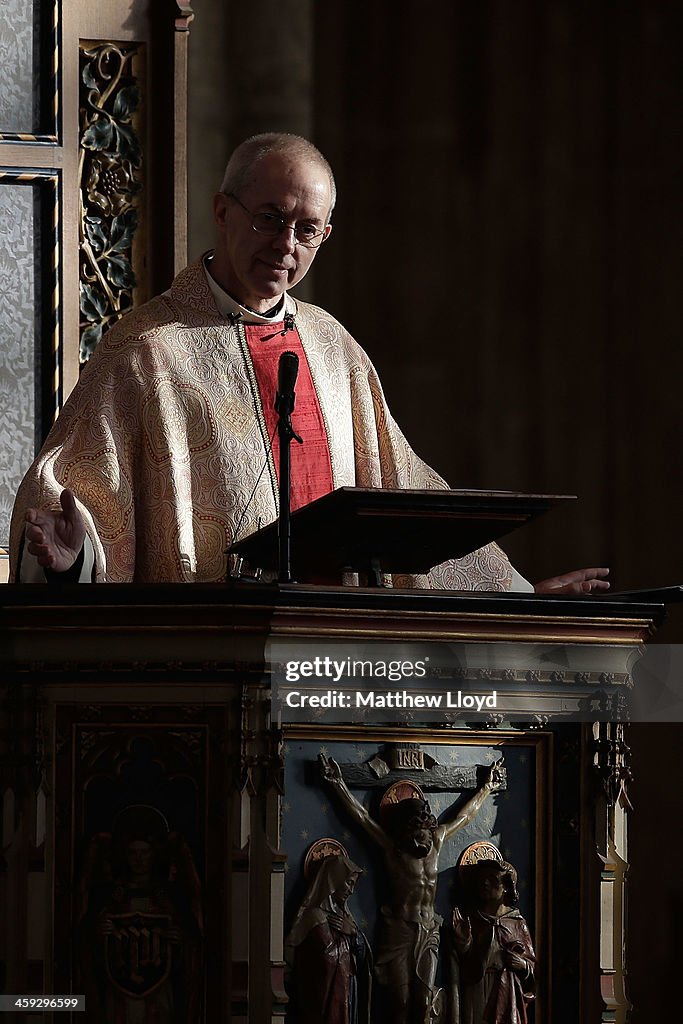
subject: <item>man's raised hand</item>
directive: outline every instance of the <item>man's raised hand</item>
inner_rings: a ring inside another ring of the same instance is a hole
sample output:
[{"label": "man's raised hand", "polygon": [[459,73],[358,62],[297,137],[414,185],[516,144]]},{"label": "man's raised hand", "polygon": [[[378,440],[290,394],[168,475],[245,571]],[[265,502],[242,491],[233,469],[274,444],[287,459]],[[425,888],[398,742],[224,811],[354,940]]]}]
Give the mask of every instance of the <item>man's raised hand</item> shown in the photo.
[{"label": "man's raised hand", "polygon": [[66,487],[60,494],[61,510],[33,508],[27,510],[25,518],[26,523],[25,534],[29,553],[35,556],[39,565],[55,572],[64,572],[72,566],[79,554],[83,545],[86,532],[84,520],[76,504],[73,493]]}]

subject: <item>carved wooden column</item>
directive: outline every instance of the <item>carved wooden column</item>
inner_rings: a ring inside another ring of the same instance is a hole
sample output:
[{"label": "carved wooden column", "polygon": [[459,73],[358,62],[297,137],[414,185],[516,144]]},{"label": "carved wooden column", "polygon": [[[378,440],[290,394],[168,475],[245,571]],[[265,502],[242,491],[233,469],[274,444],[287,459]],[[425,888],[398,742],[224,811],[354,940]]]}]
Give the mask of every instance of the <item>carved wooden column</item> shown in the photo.
[{"label": "carved wooden column", "polygon": [[271,722],[270,689],[264,684],[253,683],[244,687],[242,699],[242,772],[241,785],[242,795],[248,797],[248,822],[249,834],[246,849],[248,861],[247,875],[248,883],[248,1020],[264,1022],[283,1018],[285,1006],[283,948],[283,873],[286,857],[279,851],[279,800],[282,794],[282,778],[283,764],[280,749],[281,736],[278,727]]},{"label": "carved wooden column", "polygon": [[622,722],[597,723],[593,726],[594,758],[598,788],[595,804],[595,829],[596,851],[601,864],[600,883],[600,988],[603,1005],[601,1020],[605,1024],[626,1024],[631,1018],[631,1004],[626,993],[626,879],[628,871],[628,850],[627,837],[628,813],[631,808],[626,788],[631,777],[629,766],[630,752],[625,740],[626,727]]}]

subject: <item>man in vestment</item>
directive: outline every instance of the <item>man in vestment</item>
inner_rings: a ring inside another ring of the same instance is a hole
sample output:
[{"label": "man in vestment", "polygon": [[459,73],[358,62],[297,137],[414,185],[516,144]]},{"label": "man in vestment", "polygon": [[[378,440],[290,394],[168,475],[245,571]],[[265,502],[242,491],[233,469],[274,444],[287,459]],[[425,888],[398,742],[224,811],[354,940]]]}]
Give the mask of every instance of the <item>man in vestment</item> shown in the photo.
[{"label": "man in vestment", "polygon": [[[215,582],[225,579],[229,544],[278,518],[278,442],[274,404],[279,356],[290,350],[299,356],[295,428],[305,442],[292,448],[292,510],[342,486],[436,489],[448,486],[411,449],[387,409],[378,376],[366,354],[335,319],[318,307],[294,299],[288,292],[303,278],[330,232],[336,187],[330,167],[317,149],[300,137],[273,133],[249,139],[234,152],[214,202],[217,248],[183,270],[167,292],[125,316],[104,336],[20,488],[14,509],[10,547],[11,579],[24,581]],[[450,561],[423,576],[394,577],[393,585],[484,590],[531,589],[494,543],[462,559]],[[605,570],[591,568],[546,581],[535,589],[582,593],[606,588]]]}]

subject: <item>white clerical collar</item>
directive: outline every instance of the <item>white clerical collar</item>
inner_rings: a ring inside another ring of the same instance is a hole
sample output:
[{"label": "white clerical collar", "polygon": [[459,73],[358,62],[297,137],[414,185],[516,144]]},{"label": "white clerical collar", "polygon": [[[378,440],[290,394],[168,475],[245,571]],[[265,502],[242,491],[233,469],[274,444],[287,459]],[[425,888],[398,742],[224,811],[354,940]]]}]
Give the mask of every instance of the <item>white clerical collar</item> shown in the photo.
[{"label": "white clerical collar", "polygon": [[242,323],[262,324],[277,323],[283,320],[285,313],[295,313],[296,305],[294,301],[288,294],[284,293],[274,312],[267,316],[263,316],[242,305],[225,291],[216,281],[209,270],[210,262],[213,257],[213,252],[209,251],[202,257],[202,262],[207,281],[220,313],[227,318],[238,316]]}]

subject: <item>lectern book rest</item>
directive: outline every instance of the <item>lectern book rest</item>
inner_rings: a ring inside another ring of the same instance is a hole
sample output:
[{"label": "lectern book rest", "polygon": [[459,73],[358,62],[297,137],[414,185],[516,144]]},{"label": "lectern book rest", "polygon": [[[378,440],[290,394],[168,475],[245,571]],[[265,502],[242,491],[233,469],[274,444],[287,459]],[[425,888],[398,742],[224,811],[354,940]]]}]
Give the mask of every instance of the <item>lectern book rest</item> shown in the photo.
[{"label": "lectern book rest", "polygon": [[[415,490],[342,487],[294,512],[291,517],[292,568],[299,577],[352,571],[356,572],[423,573],[448,559],[461,557],[529,522],[540,514],[576,496],[545,495],[485,490]],[[251,566],[274,571],[278,564],[277,521],[231,545],[230,552],[246,559]]]}]

